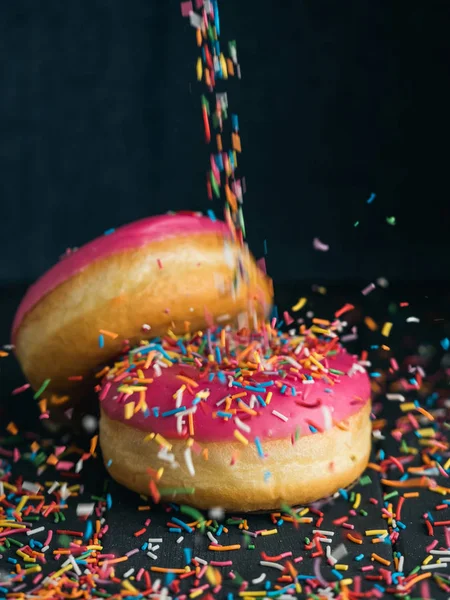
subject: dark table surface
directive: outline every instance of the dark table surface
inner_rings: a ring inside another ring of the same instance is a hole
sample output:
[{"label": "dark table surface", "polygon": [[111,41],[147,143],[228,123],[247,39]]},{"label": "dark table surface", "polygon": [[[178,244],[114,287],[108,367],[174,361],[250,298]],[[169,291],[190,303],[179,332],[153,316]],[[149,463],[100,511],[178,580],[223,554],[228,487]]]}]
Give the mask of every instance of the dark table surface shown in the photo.
[{"label": "dark table surface", "polygon": [[[91,433],[72,437],[68,434],[53,438],[40,425],[36,404],[30,390],[12,396],[12,390],[26,383],[12,354],[0,359],[0,456],[0,480],[17,486],[5,489],[5,498],[0,499],[0,510],[10,515],[22,496],[31,493],[21,489],[23,482],[40,482],[46,491],[53,480],[76,486],[60,512],[48,515],[31,511],[22,519],[33,528],[44,526],[44,530],[33,535],[13,534],[3,537],[0,524],[0,598],[43,597],[50,598],[141,597],[167,596],[181,598],[282,597],[288,593],[307,598],[375,598],[379,597],[444,598],[450,597],[450,562],[423,570],[422,562],[433,564],[446,555],[434,552],[449,550],[450,527],[434,523],[450,522],[450,493],[448,435],[449,430],[448,389],[449,355],[446,350],[450,329],[448,312],[450,291],[447,284],[379,286],[366,297],[361,294],[362,284],[343,284],[323,289],[305,282],[296,286],[277,286],[280,313],[304,295],[309,301],[298,316],[305,318],[308,311],[326,319],[348,301],[357,307],[348,316],[349,328],[357,326],[357,339],[347,345],[354,352],[368,349],[372,381],[379,392],[374,395],[374,416],[379,433],[375,433],[372,460],[376,467],[369,467],[353,488],[304,511],[304,517],[312,517],[312,522],[298,524],[269,514],[227,515],[222,523],[228,531],[215,533],[222,545],[241,544],[241,550],[219,553],[208,550],[209,539],[199,528],[191,532],[170,532],[167,524],[173,516],[189,523],[193,518],[180,511],[178,505],[157,506],[118,485],[106,474],[98,448],[95,455],[84,460],[82,471],[62,471],[47,463],[48,456],[64,447],[58,459],[76,463],[80,458],[73,446],[89,452]],[[68,556],[55,554],[56,547],[66,549],[69,540],[79,540],[81,536],[68,537],[56,531],[73,530],[85,533],[97,519],[94,513],[87,521],[76,516],[77,504],[94,501],[102,520],[101,553],[122,557],[134,549],[139,550],[117,565],[106,581],[83,573],[87,567],[95,573],[97,558],[66,573],[69,587],[64,588],[65,597],[56,588],[56,574],[43,586],[46,576],[57,572]],[[413,419],[400,409],[400,403],[386,400],[386,391],[395,379],[410,382],[418,375],[410,370],[419,363],[426,373],[421,385],[409,391],[398,390],[410,403],[415,401],[436,417],[433,422],[415,409]],[[17,286],[1,289],[0,340],[7,345],[13,313],[26,287]],[[315,529],[330,530],[331,548],[343,570],[332,570],[325,557],[313,555],[319,550],[307,544]],[[25,563],[17,552],[28,543],[38,551],[52,529],[54,533],[43,561]],[[395,535],[388,513],[396,515],[401,505],[397,540],[364,534],[368,530],[386,530]],[[180,575],[155,572],[154,567],[184,569],[188,563],[197,574],[179,580]],[[162,538],[153,560],[141,549],[147,538]],[[196,557],[205,561],[232,561],[232,565],[203,569]],[[395,374],[385,374],[391,356],[395,357],[401,369]],[[247,536],[241,520],[246,519],[249,532],[276,530],[272,535]],[[289,553],[274,562],[281,568],[260,565],[261,559]],[[389,337],[383,337],[380,330],[385,321],[394,323]],[[42,571],[23,575],[18,566],[28,567],[42,566]],[[433,438],[423,436],[413,428],[434,428]],[[369,315],[379,327],[372,332],[363,321]],[[422,470],[429,479],[427,487],[417,487],[411,479],[424,481]],[[399,482],[403,470],[404,487],[392,486],[385,481]],[[39,506],[40,499],[29,499],[23,510],[30,506]],[[57,495],[43,492],[47,506]],[[335,522],[345,516],[352,529]],[[348,539],[348,533],[361,538],[361,545]],[[293,587],[293,567],[301,589]],[[40,444],[34,455],[30,446],[34,440]],[[6,548],[5,538],[20,540]],[[395,428],[404,428],[401,437],[395,438]],[[18,428],[17,436],[9,426],[11,420]],[[372,552],[386,561],[386,565],[372,557]],[[402,573],[398,574],[398,560],[403,561]],[[251,583],[265,573],[264,582]],[[137,537],[133,533],[144,528],[146,532]],[[133,570],[124,584],[123,574]],[[410,585],[421,574],[427,577]],[[420,473],[409,470],[422,465]],[[38,464],[47,468],[40,475]],[[222,578],[222,589],[214,589]],[[406,321],[416,316],[421,322]],[[381,349],[382,343],[392,350]]]}]

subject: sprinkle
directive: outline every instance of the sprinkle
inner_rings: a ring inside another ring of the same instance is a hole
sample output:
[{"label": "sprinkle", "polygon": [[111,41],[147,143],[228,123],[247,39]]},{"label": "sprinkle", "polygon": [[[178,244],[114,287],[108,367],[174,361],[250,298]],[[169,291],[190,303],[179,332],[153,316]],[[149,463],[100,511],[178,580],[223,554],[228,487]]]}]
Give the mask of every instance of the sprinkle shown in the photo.
[{"label": "sprinkle", "polygon": [[281,413],[275,410],[272,410],[272,414],[280,419],[285,422],[289,421],[288,420],[288,417],[287,417]]},{"label": "sprinkle", "polygon": [[41,395],[45,390],[49,384],[51,380],[49,379],[45,379],[41,386],[36,392],[33,397],[35,400],[41,396]]},{"label": "sprinkle", "polygon": [[307,298],[303,297],[302,296],[294,306],[292,306],[292,311],[295,312],[296,312],[302,309],[305,305],[307,301]]},{"label": "sprinkle", "polygon": [[388,337],[390,334],[393,324],[392,322],[385,322],[383,326],[381,332],[382,335],[386,337]]},{"label": "sprinkle", "polygon": [[227,551],[238,550],[242,547],[241,546],[240,544],[235,544],[226,546],[216,545],[209,545],[208,548],[209,550],[220,551]]},{"label": "sprinkle", "polygon": [[234,429],[234,437],[244,445],[248,445],[249,442],[247,438],[245,438],[241,432],[236,429],[235,431]]}]

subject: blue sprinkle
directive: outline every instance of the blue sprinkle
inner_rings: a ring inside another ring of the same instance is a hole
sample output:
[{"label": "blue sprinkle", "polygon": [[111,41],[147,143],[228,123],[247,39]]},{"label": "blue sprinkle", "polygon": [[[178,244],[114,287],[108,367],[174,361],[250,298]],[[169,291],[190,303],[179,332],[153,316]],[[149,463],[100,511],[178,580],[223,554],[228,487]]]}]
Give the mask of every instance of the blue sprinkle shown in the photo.
[{"label": "blue sprinkle", "polygon": [[186,547],[183,550],[185,558],[185,562],[186,564],[190,564],[192,559],[192,551],[191,549]]},{"label": "blue sprinkle", "polygon": [[112,498],[110,493],[107,493],[106,498],[106,505],[108,510],[110,510],[112,506]]},{"label": "blue sprinkle", "polygon": [[283,394],[284,394],[287,388],[287,386],[285,385],[283,385],[280,390],[280,393]]},{"label": "blue sprinkle", "polygon": [[201,398],[197,396],[193,399],[192,404],[192,406],[194,406],[200,403],[201,402]]},{"label": "blue sprinkle", "polygon": [[382,376],[381,375],[381,373],[377,372],[371,372],[370,375],[370,377],[374,377],[374,378]]},{"label": "blue sprinkle", "polygon": [[251,386],[241,386],[246,390],[256,392],[262,392],[264,393],[266,391],[265,388],[261,387]]},{"label": "blue sprinkle", "polygon": [[348,500],[348,493],[345,489],[341,488],[338,490],[340,495],[345,499]]},{"label": "blue sprinkle", "polygon": [[415,378],[411,378],[410,380],[409,378],[409,383],[413,385],[417,386],[418,384]]},{"label": "blue sprinkle", "polygon": [[354,557],[354,560],[359,561],[361,561],[364,557],[364,553],[363,555],[362,553]]},{"label": "blue sprinkle", "polygon": [[221,153],[220,153],[215,156],[215,161],[219,171],[223,171],[224,169],[224,165],[223,158]]},{"label": "blue sprinkle", "polygon": [[83,537],[84,540],[89,540],[92,536],[93,532],[93,528],[92,523],[89,519],[86,523],[86,525]]},{"label": "blue sprinkle", "polygon": [[409,479],[409,474],[406,473],[400,477],[399,480],[400,481],[404,481],[408,479]]},{"label": "blue sprinkle", "polygon": [[187,532],[192,533],[194,529],[181,520],[177,518],[173,517],[172,516],[171,521],[175,523],[187,531]]},{"label": "blue sprinkle", "polygon": [[261,406],[266,407],[266,403],[262,397],[258,394],[256,397],[258,401]]},{"label": "blue sprinkle", "polygon": [[143,412],[144,417],[147,418],[150,416],[150,412],[148,408],[149,407],[146,407]]},{"label": "blue sprinkle", "polygon": [[[271,319],[278,319],[278,307],[275,305],[274,305],[271,312]],[[265,242],[265,252],[267,255],[267,250],[266,241]]]},{"label": "blue sprinkle", "polygon": [[314,426],[310,425],[309,424],[309,428],[312,433],[317,433],[318,431]]},{"label": "blue sprinkle", "polygon": [[324,392],[329,393],[333,393],[333,390],[329,388],[325,388],[324,391]]},{"label": "blue sprinkle", "polygon": [[170,529],[169,527],[169,532],[172,532],[179,533],[183,530],[179,527],[171,527]]},{"label": "blue sprinkle", "polygon": [[170,573],[170,572],[165,574],[165,585],[168,587],[176,577],[176,574],[174,573]]},{"label": "blue sprinkle", "polygon": [[181,406],[181,407],[176,408],[165,412],[160,416],[164,417],[171,416],[178,413],[183,412],[187,409],[186,408],[185,406]]},{"label": "blue sprinkle", "polygon": [[210,220],[214,222],[218,220],[217,219],[214,213],[210,208],[207,212],[208,216],[209,216]]},{"label": "blue sprinkle", "polygon": [[264,454],[259,437],[255,437],[255,444],[257,449],[258,455],[262,458],[264,458]]},{"label": "blue sprinkle", "polygon": [[371,344],[370,349],[374,350],[379,349],[379,345],[372,345]]},{"label": "blue sprinkle", "polygon": [[215,534],[215,535],[219,537],[222,534],[223,530],[223,525],[221,524],[217,530]]},{"label": "blue sprinkle", "polygon": [[232,114],[231,117],[232,126],[233,130],[237,132],[239,129],[238,117],[236,114]]},{"label": "blue sprinkle", "polygon": [[107,463],[107,466],[108,468],[112,465],[113,461],[112,459],[109,459]]},{"label": "blue sprinkle", "polygon": [[210,373],[208,377],[208,381],[211,382],[215,379],[215,373]]},{"label": "blue sprinkle", "polygon": [[98,338],[99,347],[102,349],[103,347],[104,349],[104,337],[101,333]]},{"label": "blue sprinkle", "polygon": [[376,194],[372,193],[371,192],[371,196],[368,198],[367,203],[367,204],[371,204],[376,197]]},{"label": "blue sprinkle", "polygon": [[398,521],[396,521],[398,527],[400,527],[402,529],[406,529],[406,525],[402,522]]},{"label": "blue sprinkle", "polygon": [[271,472],[269,471],[265,471],[264,476],[264,480],[265,482],[269,480],[271,476]]},{"label": "blue sprinkle", "polygon": [[115,229],[113,228],[111,228],[107,230],[104,233],[104,235],[109,235],[115,232]]},{"label": "blue sprinkle", "polygon": [[441,345],[444,350],[448,350],[450,346],[450,342],[449,338],[443,338],[445,339],[441,340]]},{"label": "blue sprinkle", "polygon": [[181,339],[177,341],[177,345],[178,345],[183,355],[187,355],[187,351]]},{"label": "blue sprinkle", "polygon": [[221,383],[225,384],[227,381],[225,374],[221,371],[217,372],[217,377]]},{"label": "blue sprinkle", "polygon": [[335,576],[338,580],[342,580],[343,579],[343,575],[338,571],[336,569],[332,569],[331,571]]},{"label": "blue sprinkle", "polygon": [[262,382],[258,382],[258,385],[261,387],[268,387],[274,385],[275,382],[272,380],[268,380],[270,381]]},{"label": "blue sprinkle", "polygon": [[9,562],[13,564],[17,564],[18,561],[16,561],[18,560],[11,557],[8,557],[7,561],[8,559],[8,563]]},{"label": "blue sprinkle", "polygon": [[80,565],[86,565],[88,564],[86,560],[81,559],[77,559],[75,562]]},{"label": "blue sprinkle", "polygon": [[385,456],[385,451],[382,449],[380,449],[379,454],[379,458],[380,460],[384,460]]},{"label": "blue sprinkle", "polygon": [[153,407],[152,410],[153,414],[155,418],[159,417],[159,407]]},{"label": "blue sprinkle", "polygon": [[217,411],[216,415],[220,417],[227,418],[232,418],[233,416],[233,414],[225,411]]},{"label": "blue sprinkle", "polygon": [[215,354],[216,362],[220,364],[222,361],[220,349],[217,345],[215,348]]},{"label": "blue sprinkle", "polygon": [[144,543],[141,547],[141,549],[142,551],[146,551],[148,547],[148,542],[144,542]]},{"label": "blue sprinkle", "polygon": [[214,22],[217,35],[218,36],[220,36],[220,25],[219,12],[217,2],[217,0],[213,0],[214,12]]},{"label": "blue sprinkle", "polygon": [[428,514],[428,520],[432,523],[434,523],[434,519],[431,513],[429,511]]},{"label": "blue sprinkle", "polygon": [[296,396],[297,394],[295,387],[291,387],[291,392],[292,396]]},{"label": "blue sprinkle", "polygon": [[383,593],[385,592],[385,588],[382,586],[376,583],[375,585],[374,583],[374,588],[375,588],[381,592]]},{"label": "blue sprinkle", "polygon": [[277,522],[277,526],[282,526],[284,522],[283,519],[280,518]]}]

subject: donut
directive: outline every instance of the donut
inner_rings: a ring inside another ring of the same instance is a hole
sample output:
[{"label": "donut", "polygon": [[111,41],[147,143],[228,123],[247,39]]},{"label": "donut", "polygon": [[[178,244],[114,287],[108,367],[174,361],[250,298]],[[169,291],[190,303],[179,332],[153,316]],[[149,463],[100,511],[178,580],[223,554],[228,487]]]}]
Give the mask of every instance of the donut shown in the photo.
[{"label": "donut", "polygon": [[315,501],[351,484],[366,468],[371,448],[371,409],[369,377],[355,356],[347,353],[332,330],[320,338],[309,330],[302,335],[280,334],[267,324],[255,334],[245,330],[234,333],[229,327],[177,337],[171,336],[138,347],[113,366],[99,386],[100,412],[100,442],[106,467],[115,480],[140,494],[188,504],[204,509],[219,506],[227,510],[251,511],[275,509],[287,504],[292,506]]},{"label": "donut", "polygon": [[93,375],[99,366],[109,362],[124,348],[124,343],[137,344],[144,335],[161,336],[170,329],[175,333],[182,333],[189,327],[198,328],[217,323],[235,322],[244,326],[246,321],[255,322],[269,310],[272,297],[272,282],[256,264],[248,249],[225,223],[196,213],[181,213],[147,218],[111,231],[74,251],[67,252],[65,257],[29,288],[16,313],[12,330],[12,342],[23,371],[34,390],[46,386],[45,395],[57,404],[69,397],[74,398],[93,388]]}]

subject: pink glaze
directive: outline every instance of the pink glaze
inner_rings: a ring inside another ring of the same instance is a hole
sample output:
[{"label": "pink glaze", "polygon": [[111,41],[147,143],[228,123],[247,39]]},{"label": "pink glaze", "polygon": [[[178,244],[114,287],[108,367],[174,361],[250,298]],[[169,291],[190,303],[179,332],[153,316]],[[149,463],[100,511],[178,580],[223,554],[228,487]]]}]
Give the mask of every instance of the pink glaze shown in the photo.
[{"label": "pink glaze", "polygon": [[28,289],[15,315],[12,330],[13,341],[18,328],[26,313],[37,304],[39,300],[71,277],[82,271],[93,262],[119,252],[144,246],[152,242],[182,235],[189,235],[199,233],[219,233],[223,235],[228,231],[225,223],[218,221],[213,221],[209,218],[199,214],[168,214],[160,216],[143,219],[118,228],[113,233],[101,236],[88,243],[65,257],[49,270]]},{"label": "pink glaze", "polygon": [[[366,372],[357,372],[352,375],[342,375],[333,387],[321,379],[312,384],[302,384],[295,381],[296,396],[281,394],[275,386],[267,387],[273,394],[270,404],[264,407],[258,403],[254,408],[258,415],[252,416],[242,412],[238,412],[239,419],[251,427],[250,434],[238,429],[246,438],[253,440],[256,435],[262,440],[284,438],[292,435],[299,426],[301,436],[313,433],[309,427],[310,423],[326,430],[326,419],[322,407],[327,407],[333,421],[337,423],[346,419],[360,410],[370,399],[370,382]],[[200,442],[230,441],[234,439],[234,431],[238,428],[231,417],[227,422],[224,418],[212,416],[216,411],[225,410],[223,403],[219,408],[215,404],[226,396],[242,392],[243,388],[235,387],[230,388],[214,379],[213,383],[199,377],[199,373],[194,367],[177,364],[163,370],[161,377],[155,377],[152,367],[144,374],[146,378],[154,378],[153,383],[149,384],[146,393],[146,401],[150,410],[147,418],[141,410],[125,421],[123,395],[116,390],[122,383],[114,383],[100,395],[101,405],[108,417],[144,431],[159,433],[167,438],[183,438],[188,436],[178,434],[176,428],[176,416],[155,417],[151,409],[159,406],[159,415],[176,407],[173,396],[184,382],[175,376],[182,374],[198,382],[199,386],[192,389],[197,393],[208,388],[211,392],[208,398],[200,403],[194,416],[195,439]],[[337,356],[329,359],[329,367],[347,373],[356,361],[345,350],[341,350]],[[182,406],[190,407],[194,396],[186,390],[183,395]],[[263,374],[259,374],[254,377],[254,382],[262,382],[279,378]],[[286,422],[271,413],[275,410],[289,418]],[[126,402],[139,401],[139,394],[127,398]],[[244,400],[248,406],[250,396],[254,392],[249,392]],[[315,406],[320,400],[320,406]],[[324,390],[331,389],[331,393]]]}]

